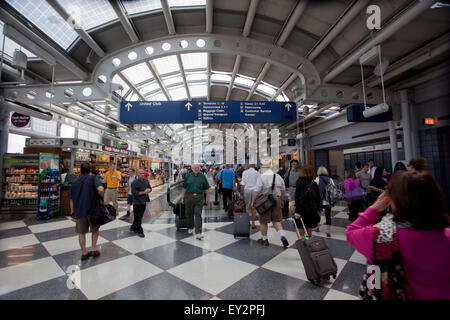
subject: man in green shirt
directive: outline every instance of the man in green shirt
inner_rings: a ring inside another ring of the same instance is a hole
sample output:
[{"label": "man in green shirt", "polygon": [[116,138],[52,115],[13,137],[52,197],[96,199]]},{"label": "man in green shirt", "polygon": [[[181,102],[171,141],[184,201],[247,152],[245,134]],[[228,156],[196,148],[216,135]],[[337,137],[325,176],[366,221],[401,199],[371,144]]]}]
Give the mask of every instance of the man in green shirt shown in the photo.
[{"label": "man in green shirt", "polygon": [[192,172],[186,175],[183,182],[183,186],[181,198],[181,203],[185,203],[187,221],[188,231],[189,234],[193,234],[194,222],[195,217],[195,229],[196,237],[199,241],[203,239],[202,230],[202,215],[201,217],[204,202],[203,191],[206,195],[206,205],[208,205],[210,200],[209,195],[209,184],[205,176],[199,172],[200,170],[199,164],[194,164],[191,166]]}]

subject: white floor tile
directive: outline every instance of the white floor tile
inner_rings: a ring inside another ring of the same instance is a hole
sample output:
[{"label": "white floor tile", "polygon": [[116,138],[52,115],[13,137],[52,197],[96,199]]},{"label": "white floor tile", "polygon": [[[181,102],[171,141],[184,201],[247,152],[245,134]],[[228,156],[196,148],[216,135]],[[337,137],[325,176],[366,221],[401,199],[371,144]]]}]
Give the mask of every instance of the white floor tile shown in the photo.
[{"label": "white floor tile", "polygon": [[213,230],[203,233],[205,239],[201,240],[196,239],[195,236],[191,236],[180,241],[199,247],[200,247],[206,250],[213,251],[217,250],[234,242],[239,241],[233,237],[233,235],[220,232]]},{"label": "white floor tile", "polygon": [[108,223],[101,226],[100,227],[100,231],[109,230],[122,227],[129,226],[131,224],[124,221],[117,219],[113,221]]},{"label": "white floor tile", "polygon": [[52,257],[47,257],[45,258],[36,260],[29,262],[11,266],[0,269],[0,295],[30,286],[55,278],[59,277],[65,274]]},{"label": "white floor tile", "polygon": [[0,251],[4,251],[22,247],[34,245],[39,243],[39,241],[33,234],[30,234],[21,236],[13,237],[12,237],[0,240]]},{"label": "white floor tile", "polygon": [[341,211],[346,209],[347,208],[349,207],[345,206],[335,206],[331,208],[333,209],[331,210],[336,211]]},{"label": "white floor tile", "polygon": [[168,237],[156,232],[148,232],[144,231],[145,238],[141,238],[135,235],[130,237],[118,240],[113,241],[113,243],[134,254],[140,252],[171,243],[176,241],[175,239]]},{"label": "white floor tile", "polygon": [[234,259],[224,256],[214,252],[212,252],[198,258],[176,267],[168,270],[168,272],[194,285],[211,294],[216,295],[258,268],[257,266]]},{"label": "white floor tile", "polygon": [[348,213],[344,212],[340,212],[333,217],[334,218],[348,219],[349,217]]},{"label": "white floor tile", "polygon": [[74,221],[66,220],[68,221],[62,221],[45,223],[29,226],[29,229],[34,233],[38,233],[50,231],[57,230],[65,228],[74,227],[76,225]]},{"label": "white floor tile", "polygon": [[163,270],[134,255],[131,255],[98,265],[73,273],[71,277],[83,293],[91,300],[98,299],[102,297],[134,284],[162,272]]},{"label": "white floor tile", "polygon": [[212,223],[203,223],[203,228],[208,228],[206,229],[214,230],[218,228],[223,227],[234,223],[232,222],[214,222]]},{"label": "white floor tile", "polygon": [[[45,242],[41,244],[44,245],[51,255],[57,255],[63,253],[72,251],[79,250],[81,255],[81,249],[79,245],[78,235],[76,236]],[[88,251],[92,244],[92,240],[91,233],[86,233],[86,245]],[[99,236],[97,243],[97,245],[104,243],[109,242],[109,241]]]},{"label": "white floor tile", "polygon": [[[268,231],[267,238],[268,236],[269,243],[270,245],[274,245],[283,246],[283,245],[280,239],[280,234],[273,228],[269,228]],[[294,243],[298,238],[296,232],[292,231],[284,230],[286,239],[288,240],[289,244],[290,245]],[[253,234],[250,237],[250,239],[255,240],[259,240],[262,236],[261,232],[258,232]]]},{"label": "white floor tile", "polygon": [[366,265],[367,264],[367,260],[365,256],[360,253],[356,250],[355,250],[352,256],[349,260],[349,261]]},{"label": "white floor tile", "polygon": [[142,228],[145,230],[152,231],[156,231],[165,229],[170,228],[176,226],[172,223],[173,224],[160,224],[155,223],[151,224],[142,224]]},{"label": "white floor tile", "polygon": [[22,221],[11,221],[13,222],[9,222],[1,223],[0,226],[0,230],[5,230],[17,228],[26,227],[26,224]]},{"label": "white floor tile", "polygon": [[346,293],[342,292],[332,289],[331,288],[325,297],[324,300],[361,300],[356,296],[350,295]]},{"label": "white floor tile", "polygon": [[[341,227],[331,226],[331,231],[330,229],[331,234],[331,238],[334,239],[342,240],[347,241],[345,233],[346,229],[346,228]],[[322,237],[326,237],[326,228],[325,226],[321,226],[320,228],[320,232],[317,232],[313,231],[313,235],[314,235]]]},{"label": "white floor tile", "polygon": [[223,300],[217,297],[214,297],[208,300]]}]

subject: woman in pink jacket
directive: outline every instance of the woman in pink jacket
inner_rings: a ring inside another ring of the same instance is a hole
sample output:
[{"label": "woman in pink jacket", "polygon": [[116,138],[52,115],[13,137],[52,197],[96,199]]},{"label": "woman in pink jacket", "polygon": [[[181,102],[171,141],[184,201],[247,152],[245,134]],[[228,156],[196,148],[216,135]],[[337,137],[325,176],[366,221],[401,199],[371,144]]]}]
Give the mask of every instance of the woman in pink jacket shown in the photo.
[{"label": "woman in pink jacket", "polygon": [[[414,173],[403,171],[395,174],[386,191],[382,193],[374,204],[363,212],[359,214],[359,218],[347,227],[346,236],[349,243],[367,258],[370,265],[377,266],[381,272],[381,288],[373,285],[363,282],[360,293],[363,299],[450,299],[450,236],[449,219],[444,194],[432,176],[427,172]],[[379,223],[375,224],[381,212],[385,210],[388,205],[392,207],[394,214],[387,214]],[[364,281],[368,278],[372,281],[371,275],[366,275]]]}]

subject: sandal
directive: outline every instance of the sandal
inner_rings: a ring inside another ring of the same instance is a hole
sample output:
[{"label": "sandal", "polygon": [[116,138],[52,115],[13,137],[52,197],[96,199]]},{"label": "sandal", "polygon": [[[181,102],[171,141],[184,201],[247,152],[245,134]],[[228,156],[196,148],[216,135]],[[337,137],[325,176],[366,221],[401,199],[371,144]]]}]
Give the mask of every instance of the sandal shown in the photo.
[{"label": "sandal", "polygon": [[93,257],[95,258],[99,256],[100,254],[100,252],[96,250],[94,251],[90,251],[88,254]]},{"label": "sandal", "polygon": [[90,257],[90,253],[86,253],[88,254],[84,254],[81,256],[81,260],[83,261],[86,260]]}]

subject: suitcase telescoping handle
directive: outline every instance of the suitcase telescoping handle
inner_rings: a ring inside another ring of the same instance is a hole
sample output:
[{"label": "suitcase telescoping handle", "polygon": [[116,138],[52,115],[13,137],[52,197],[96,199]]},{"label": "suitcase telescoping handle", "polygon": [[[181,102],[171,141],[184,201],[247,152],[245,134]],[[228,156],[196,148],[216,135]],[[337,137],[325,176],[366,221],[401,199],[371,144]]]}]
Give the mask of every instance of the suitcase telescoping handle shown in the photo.
[{"label": "suitcase telescoping handle", "polygon": [[[302,218],[300,217],[301,222],[305,233],[304,238],[305,239],[309,239],[307,231]],[[298,228],[295,221],[295,218],[293,218],[294,225],[296,230],[297,235],[299,239],[301,238],[300,234],[298,230]]]}]

